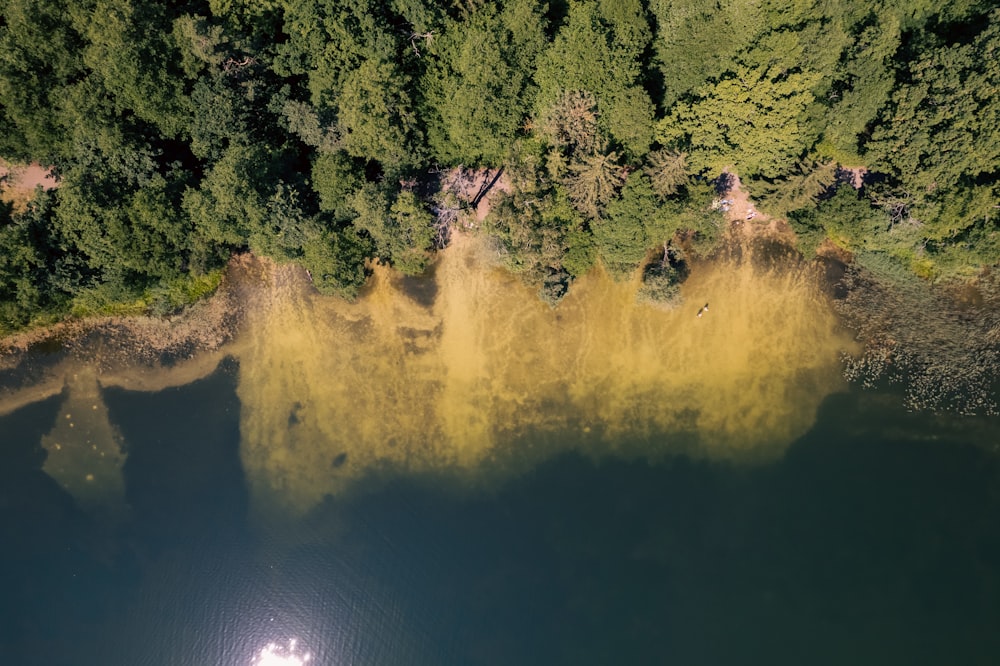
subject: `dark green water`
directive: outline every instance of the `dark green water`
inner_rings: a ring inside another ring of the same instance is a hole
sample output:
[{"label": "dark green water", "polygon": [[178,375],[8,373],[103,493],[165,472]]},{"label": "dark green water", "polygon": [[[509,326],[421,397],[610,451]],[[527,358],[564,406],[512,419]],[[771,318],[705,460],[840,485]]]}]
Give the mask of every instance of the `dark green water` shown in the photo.
[{"label": "dark green water", "polygon": [[105,402],[129,449],[123,476],[131,514],[116,527],[91,519],[41,468],[45,453],[39,442],[58,416],[59,397],[0,418],[0,663],[6,665],[247,665],[266,644],[297,639],[297,650],[322,665],[747,664],[1000,664],[1000,457],[968,443],[958,432],[998,432],[995,420],[944,429],[935,419],[873,408],[870,396],[839,394],[825,401],[813,430],[794,444],[780,463],[745,468],[678,458],[657,465],[608,459],[599,464],[568,454],[490,490],[470,489],[443,477],[374,478],[348,497],[331,499],[304,518],[266,527],[255,524],[239,455],[239,403],[235,394],[236,367],[230,363],[206,380],[153,395],[106,389]]}]

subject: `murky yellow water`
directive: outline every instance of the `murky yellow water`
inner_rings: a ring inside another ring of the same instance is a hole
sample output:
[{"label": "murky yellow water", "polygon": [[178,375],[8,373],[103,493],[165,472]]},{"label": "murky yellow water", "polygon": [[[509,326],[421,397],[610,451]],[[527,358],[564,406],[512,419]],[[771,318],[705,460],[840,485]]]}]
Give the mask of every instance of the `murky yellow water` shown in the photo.
[{"label": "murky yellow water", "polygon": [[110,421],[108,410],[103,400],[96,372],[90,368],[82,367],[67,377],[67,394],[52,430],[41,439],[47,455],[42,469],[71,494],[84,509],[118,517],[125,506],[124,480],[122,471],[125,459],[120,434]]},{"label": "murky yellow water", "polygon": [[[806,270],[755,268],[751,261],[726,260],[698,266],[681,290],[686,304],[670,312],[635,303],[636,284],[617,284],[598,271],[578,281],[559,307],[552,310],[496,263],[480,240],[460,236],[438,261],[430,288],[434,299],[416,298],[390,269],[377,268],[369,290],[355,304],[313,294],[303,271],[293,266],[259,265],[259,284],[249,287],[246,320],[238,340],[220,351],[159,370],[145,367],[102,372],[77,361],[60,366],[69,388],[59,421],[45,438],[46,471],[86,506],[123,502],[121,442],[101,398],[100,385],[150,391],[188,382],[209,373],[225,353],[238,358],[243,463],[257,506],[304,512],[328,495],[345,492],[369,472],[451,471],[474,483],[517,473],[569,447],[592,456],[660,457],[676,453],[740,461],[771,461],[809,427],[824,396],[843,388],[838,353],[851,346]],[[53,376],[29,396],[57,393],[63,380]],[[695,315],[706,302],[711,306],[702,318]]]},{"label": "murky yellow water", "polygon": [[[683,452],[715,458],[746,460],[773,459],[810,426],[821,399],[842,387],[837,354],[850,344],[815,290],[815,281],[796,270],[767,271],[736,260],[696,270],[682,289],[686,305],[670,312],[635,303],[635,284],[617,284],[598,272],[581,280],[554,311],[493,263],[484,247],[475,240],[461,239],[442,256],[435,274],[436,297],[430,306],[410,297],[390,271],[379,268],[369,292],[354,304],[310,294],[297,268],[281,267],[262,285],[260,302],[251,308],[241,346],[239,396],[242,403],[242,457],[256,497],[302,511],[318,503],[326,493],[341,493],[368,471],[389,468],[404,471],[455,469],[483,475],[524,468],[569,446],[593,455],[659,456]],[[700,319],[696,310],[707,301],[711,309]]]}]

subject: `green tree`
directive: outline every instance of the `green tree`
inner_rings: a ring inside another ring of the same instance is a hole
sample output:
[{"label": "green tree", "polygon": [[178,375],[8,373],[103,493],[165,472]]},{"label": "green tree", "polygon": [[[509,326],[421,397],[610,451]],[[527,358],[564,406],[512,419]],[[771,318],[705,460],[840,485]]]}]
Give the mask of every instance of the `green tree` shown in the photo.
[{"label": "green tree", "polygon": [[882,211],[873,207],[867,195],[841,183],[830,196],[821,201],[815,208],[805,207],[791,212],[788,219],[799,238],[799,245],[804,255],[812,255],[808,250],[814,249],[827,237],[837,245],[852,252],[873,248],[868,248],[889,227],[889,219]]},{"label": "green tree", "polygon": [[[385,2],[369,3],[362,0],[284,0],[283,29],[288,39],[277,47],[273,69],[280,76],[306,78],[310,103],[319,117],[330,116],[341,147],[354,157],[377,161],[389,172],[397,173],[419,163],[423,158],[423,131],[417,116],[413,82],[417,73],[413,63],[419,59],[412,49],[409,31],[399,29],[401,20]],[[412,17],[416,18],[415,3],[396,3]]]},{"label": "green tree", "polygon": [[172,39],[172,24],[163,7],[152,3],[135,3],[131,0],[96,0],[89,12],[80,6],[74,14],[77,30],[87,38],[88,44],[83,53],[85,63],[95,75],[101,78],[106,89],[114,96],[119,112],[132,112],[142,119],[159,127],[165,136],[173,138],[183,134],[189,112],[183,92],[179,53]]},{"label": "green tree", "polygon": [[286,0],[283,4],[283,31],[289,38],[277,47],[275,71],[284,76],[306,76],[311,104],[320,109],[333,107],[347,75],[369,59],[393,61],[403,44],[393,33],[384,10],[384,2],[370,3],[363,0]]},{"label": "green tree", "polygon": [[435,154],[450,164],[501,164],[507,156],[515,138],[525,123],[526,110],[533,106],[534,87],[531,82],[535,59],[545,43],[544,31],[545,21],[536,4],[525,0],[510,0],[501,11],[491,5],[484,5],[463,21],[451,21],[443,35],[429,43],[433,59],[424,76],[422,88],[427,109],[428,141]]},{"label": "green tree", "polygon": [[808,147],[808,133],[803,121],[803,113],[813,99],[810,89],[819,76],[811,72],[791,72],[779,67],[751,67],[740,65],[718,82],[701,87],[692,101],[678,104],[658,127],[657,140],[675,150],[687,153],[689,166],[697,173],[717,174],[732,165],[743,175],[751,176],[778,177],[787,172]]},{"label": "green tree", "polygon": [[263,226],[252,229],[249,238],[249,246],[253,252],[282,261],[295,261],[301,259],[313,220],[303,211],[299,199],[299,191],[278,181],[266,201],[266,213]]},{"label": "green tree", "polygon": [[315,287],[321,293],[341,296],[352,300],[366,280],[364,266],[366,258],[372,254],[373,250],[370,243],[361,238],[352,226],[341,230],[328,228],[317,221],[307,226],[300,262],[309,272]]},{"label": "green tree", "polygon": [[247,247],[251,234],[264,227],[267,217],[266,183],[270,174],[270,155],[263,147],[234,144],[227,148],[220,159],[213,165],[197,188],[189,188],[184,195],[184,208],[193,222],[196,233],[209,243],[234,248]]},{"label": "green tree", "polygon": [[418,163],[420,159],[420,132],[414,108],[408,93],[408,79],[392,61],[367,60],[346,76],[337,99],[337,123],[344,151],[355,157],[376,160],[392,172]]},{"label": "green tree", "polygon": [[353,222],[357,229],[366,233],[373,241],[376,255],[380,258],[389,261],[404,274],[417,275],[423,272],[429,263],[435,235],[433,216],[412,191],[404,190],[394,196],[384,188],[371,183],[366,183],[353,195],[352,204],[357,216]]},{"label": "green tree", "polygon": [[668,109],[686,94],[703,87],[709,80],[718,78],[730,68],[738,53],[751,44],[766,28],[759,10],[760,3],[749,0],[724,0],[720,2],[705,0],[650,0],[650,12],[657,23],[657,35],[654,41],[663,80],[663,105]]},{"label": "green tree", "polygon": [[607,208],[607,215],[591,225],[595,245],[602,262],[612,276],[620,280],[631,276],[646,256],[648,250],[656,241],[650,238],[647,226],[656,215],[659,201],[646,177],[641,172],[637,171],[629,175],[620,197],[611,202]]},{"label": "green tree", "polygon": [[763,204],[772,215],[784,216],[793,211],[815,206],[819,202],[819,198],[829,190],[836,180],[838,167],[836,163],[829,161],[819,161],[808,159],[799,162],[796,166],[785,178],[768,183],[759,189]]},{"label": "green tree", "polygon": [[84,45],[82,37],[74,28],[69,12],[69,3],[62,0],[7,0],[2,4],[0,26],[0,154],[8,158],[50,161],[62,151],[65,133],[52,110],[58,106],[61,90],[84,72],[84,65],[81,52]]},{"label": "green tree", "polygon": [[45,231],[36,227],[32,214],[14,216],[7,203],[0,203],[0,334],[7,334],[24,326],[42,309],[46,296],[44,277],[46,266],[45,258],[38,246],[37,234]]},{"label": "green tree", "polygon": [[[558,188],[546,196],[533,198],[527,192],[517,192],[501,197],[484,224],[485,230],[499,242],[504,263],[509,270],[520,275],[528,284],[542,288],[550,277],[566,275],[571,278],[584,274],[594,263],[594,254],[589,234],[583,233],[583,219],[570,203],[562,189]],[[553,304],[565,292],[565,288],[548,301]]]},{"label": "green tree", "polygon": [[320,153],[316,158],[311,171],[313,188],[319,197],[319,209],[332,214],[337,221],[346,221],[355,215],[350,200],[353,193],[361,187],[362,177],[352,159],[341,151]]},{"label": "green tree", "polygon": [[653,138],[653,105],[641,84],[644,77],[642,55],[648,43],[650,33],[644,10],[638,0],[630,0],[616,7],[614,3],[598,3],[590,0],[569,3],[569,16],[553,42],[540,57],[535,79],[540,89],[536,105],[536,115],[544,119],[567,92],[585,92],[593,95],[597,101],[599,125],[632,158],[646,153]]},{"label": "green tree", "polygon": [[687,184],[689,177],[687,166],[687,157],[685,153],[661,149],[647,155],[647,165],[645,171],[650,180],[652,186],[656,193],[663,197],[670,196],[676,194],[680,188]]},{"label": "green tree", "polygon": [[320,152],[329,153],[342,148],[342,143],[336,123],[320,117],[319,112],[307,103],[295,100],[287,100],[282,109],[282,114],[288,125],[289,130],[300,138],[305,144],[317,148]]},{"label": "green tree", "polygon": [[665,309],[672,309],[678,307],[683,301],[680,291],[680,286],[685,277],[684,272],[677,266],[672,263],[669,250],[665,244],[663,259],[651,263],[643,270],[642,285],[637,292],[636,297],[637,301]]},{"label": "green tree", "polygon": [[124,216],[115,219],[125,223],[122,227],[109,230],[118,260],[127,269],[155,280],[165,280],[180,277],[189,266],[192,231],[189,220],[183,213],[180,206],[179,183],[172,183],[158,173],[133,195]]},{"label": "green tree", "polygon": [[222,68],[232,46],[232,41],[222,25],[204,16],[186,14],[174,19],[172,26],[172,37],[180,55],[180,64],[187,78],[196,79],[206,71],[216,71]]},{"label": "green tree", "polygon": [[981,175],[993,173],[1000,156],[1000,9],[990,14],[988,24],[972,43],[932,48],[908,65],[904,84],[897,88],[865,147],[865,155],[872,167],[895,177],[910,194],[921,198],[968,183]]},{"label": "green tree", "polygon": [[712,182],[701,179],[693,179],[685,187],[683,198],[672,198],[663,202],[658,209],[658,214],[647,223],[650,227],[648,234],[655,244],[671,239],[676,233],[683,237],[685,251],[691,250],[696,254],[707,256],[716,250],[727,225],[723,212],[713,205],[719,196]]},{"label": "green tree", "polygon": [[901,22],[893,13],[885,12],[872,18],[873,24],[860,26],[851,45],[845,50],[844,63],[838,69],[837,78],[828,94],[820,101],[823,110],[818,113],[823,128],[822,138],[817,147],[818,152],[844,164],[861,164],[863,160],[860,155],[860,142],[866,134],[868,126],[874,121],[889,98],[895,84],[895,69],[892,60],[901,42]]},{"label": "green tree", "polygon": [[212,163],[220,160],[230,144],[246,145],[252,142],[251,132],[249,128],[256,118],[254,111],[247,103],[240,91],[227,84],[223,77],[210,75],[201,78],[194,84],[191,96],[193,115],[187,129],[191,138],[189,145],[191,152],[197,157]]},{"label": "green tree", "polygon": [[[935,259],[954,244],[967,248],[967,237],[987,238],[976,229],[989,228],[988,222],[999,200],[996,164],[1000,159],[1000,10],[993,10],[979,33],[965,41],[945,47],[929,37],[931,45],[905,67],[902,84],[895,90],[865,148],[865,155],[872,168],[890,176],[876,187],[872,199],[889,214],[888,232],[872,240],[925,275],[934,276],[942,269]],[[976,267],[974,262],[964,267],[965,272]],[[948,265],[960,266],[951,256]]]}]

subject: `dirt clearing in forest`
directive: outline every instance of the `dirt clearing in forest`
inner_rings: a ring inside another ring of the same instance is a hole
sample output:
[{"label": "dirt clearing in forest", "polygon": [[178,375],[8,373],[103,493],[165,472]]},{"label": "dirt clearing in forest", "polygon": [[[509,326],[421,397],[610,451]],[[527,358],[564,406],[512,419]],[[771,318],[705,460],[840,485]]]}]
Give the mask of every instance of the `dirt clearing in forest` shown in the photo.
[{"label": "dirt clearing in forest", "polygon": [[738,174],[726,170],[719,181],[725,182],[727,187],[720,200],[731,230],[735,233],[749,237],[765,235],[782,237],[790,243],[794,245],[794,234],[785,220],[772,217],[758,209],[748,193],[744,188]]},{"label": "dirt clearing in forest", "polygon": [[512,189],[510,181],[503,168],[495,169],[467,169],[463,167],[457,167],[441,174],[441,190],[445,204],[441,208],[442,212],[454,209],[458,222],[467,229],[479,226],[488,215],[495,197],[502,193],[510,193]]},{"label": "dirt clearing in forest", "polygon": [[36,163],[25,165],[12,164],[0,157],[0,201],[12,204],[16,212],[25,210],[29,201],[33,198],[36,187],[40,186],[47,190],[58,187],[58,183],[50,170]]}]

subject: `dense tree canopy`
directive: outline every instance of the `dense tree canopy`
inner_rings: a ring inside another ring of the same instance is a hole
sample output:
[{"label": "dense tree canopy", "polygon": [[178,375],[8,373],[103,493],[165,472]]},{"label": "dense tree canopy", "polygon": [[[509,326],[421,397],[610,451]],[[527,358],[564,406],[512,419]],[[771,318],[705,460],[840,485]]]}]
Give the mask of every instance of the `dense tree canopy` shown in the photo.
[{"label": "dense tree canopy", "polygon": [[653,106],[648,93],[641,85],[643,74],[642,57],[650,37],[649,24],[639,0],[629,0],[597,2],[584,0],[570,3],[568,17],[551,44],[540,57],[535,77],[539,90],[536,110],[543,118],[566,92],[588,92],[596,99],[598,124],[610,139],[632,156],[639,156],[648,151],[652,138]]},{"label": "dense tree canopy", "polygon": [[435,154],[453,163],[495,165],[502,164],[507,157],[532,105],[536,87],[532,82],[536,58],[545,44],[544,21],[540,6],[529,0],[512,0],[501,11],[492,5],[482,5],[465,20],[450,21],[440,38],[431,38],[425,48],[432,60],[425,74],[424,83],[429,141]]},{"label": "dense tree canopy", "polygon": [[930,278],[967,277],[1000,262],[1000,15],[987,0],[844,2],[757,0],[577,0],[549,4],[531,0],[211,0],[169,4],[144,0],[0,0],[0,157],[52,166],[61,186],[23,207],[0,208],[0,331],[13,330],[43,316],[93,310],[93,303],[153,302],[152,294],[214,274],[234,251],[247,250],[307,266],[318,289],[351,297],[364,282],[366,261],[375,258],[416,274],[429,264],[441,235],[440,175],[458,167],[503,170],[509,184],[483,228],[495,237],[507,264],[554,302],[596,261],[618,277],[645,269],[650,293],[674,299],[682,251],[706,251],[720,232],[718,179],[731,170],[774,216],[787,216],[806,250],[826,239]]},{"label": "dense tree canopy", "polygon": [[670,115],[661,121],[657,137],[660,143],[688,153],[688,162],[696,172],[717,174],[734,165],[738,172],[751,176],[776,177],[788,172],[802,150],[806,130],[803,116],[806,108],[814,100],[810,89],[818,77],[813,73],[791,72],[774,65],[769,68],[738,66],[734,72],[728,73],[715,84],[708,84],[698,90],[692,101],[679,103]]}]

